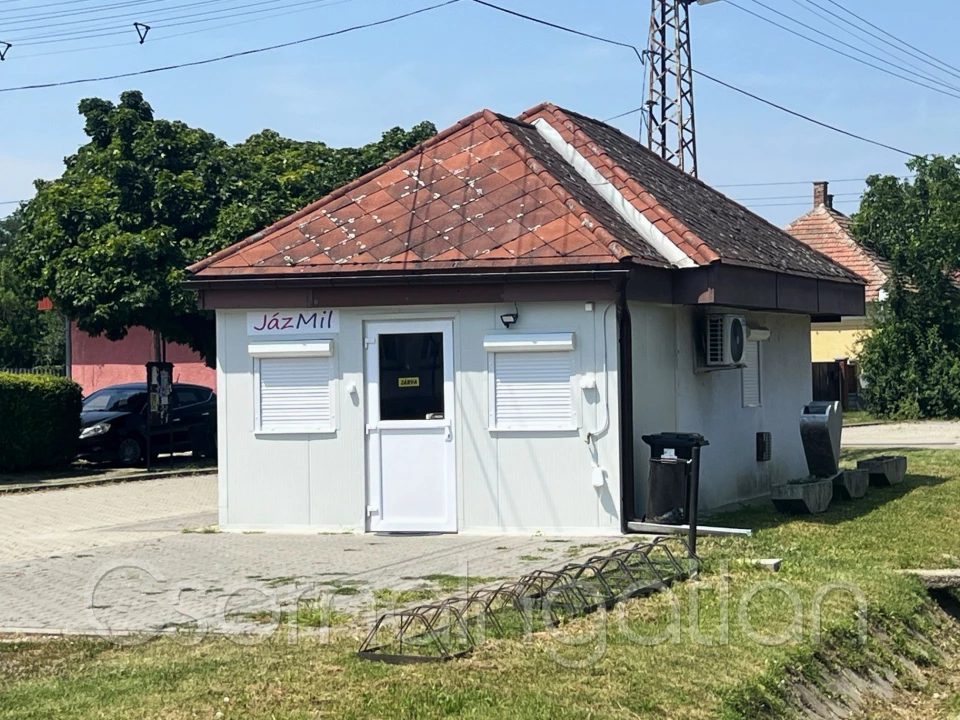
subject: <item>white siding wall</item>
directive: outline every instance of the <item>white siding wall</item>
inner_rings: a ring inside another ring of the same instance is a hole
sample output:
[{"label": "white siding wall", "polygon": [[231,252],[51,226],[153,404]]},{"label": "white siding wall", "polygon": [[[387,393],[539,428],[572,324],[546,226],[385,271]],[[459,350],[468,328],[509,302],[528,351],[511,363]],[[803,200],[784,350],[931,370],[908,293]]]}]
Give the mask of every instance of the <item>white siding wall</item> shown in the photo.
[{"label": "white siding wall", "polygon": [[[638,511],[643,509],[649,449],[639,438],[643,434],[665,431],[701,432],[712,444],[703,450],[701,474],[701,507],[706,510],[726,509],[767,495],[771,486],[808,474],[799,434],[799,415],[802,407],[811,400],[810,325],[808,316],[734,311],[746,315],[750,323],[771,329],[771,338],[761,344],[762,407],[743,408],[741,370],[725,370],[702,373],[694,373],[694,309],[631,303],[633,329],[635,437]],[[773,440],[772,461],[765,463],[756,462],[756,432],[771,431]]]},{"label": "white siding wall", "polygon": [[[336,434],[266,436],[254,434],[254,397],[253,360],[248,353],[246,311],[217,312],[220,445],[220,522],[226,529],[361,530],[366,529],[365,392],[363,373],[363,321],[433,316],[453,318],[457,402],[455,428],[458,459],[458,524],[461,532],[518,531],[617,533],[620,527],[619,442],[616,318],[615,307],[606,314],[606,328],[602,324],[605,304],[597,303],[593,312],[587,312],[583,302],[565,303],[520,303],[520,320],[511,331],[505,331],[498,316],[514,309],[513,304],[389,309],[340,309],[340,333],[332,336],[338,377],[334,384],[338,412]],[[483,346],[484,336],[508,333],[574,332],[576,336],[575,363],[579,374],[596,373],[598,389],[578,392],[579,431],[571,432],[513,432],[489,430],[488,358]],[[599,492],[591,483],[593,462],[585,434],[604,425],[603,336],[606,331],[610,427],[597,441],[600,465],[607,471],[607,483]],[[359,388],[359,397],[345,391],[351,381]]]}]

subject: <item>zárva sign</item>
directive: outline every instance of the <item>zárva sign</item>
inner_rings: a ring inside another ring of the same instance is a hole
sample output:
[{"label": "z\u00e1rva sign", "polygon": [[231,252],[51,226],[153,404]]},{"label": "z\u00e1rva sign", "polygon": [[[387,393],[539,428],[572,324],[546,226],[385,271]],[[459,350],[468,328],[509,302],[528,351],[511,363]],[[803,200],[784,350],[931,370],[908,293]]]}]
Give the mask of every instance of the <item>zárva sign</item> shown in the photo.
[{"label": "z\u00e1rva sign", "polygon": [[420,387],[420,377],[399,377],[398,380],[398,387]]},{"label": "z\u00e1rva sign", "polygon": [[285,310],[252,312],[248,313],[247,322],[248,336],[299,336],[335,333],[339,332],[339,316],[338,311],[329,309],[319,310]]}]

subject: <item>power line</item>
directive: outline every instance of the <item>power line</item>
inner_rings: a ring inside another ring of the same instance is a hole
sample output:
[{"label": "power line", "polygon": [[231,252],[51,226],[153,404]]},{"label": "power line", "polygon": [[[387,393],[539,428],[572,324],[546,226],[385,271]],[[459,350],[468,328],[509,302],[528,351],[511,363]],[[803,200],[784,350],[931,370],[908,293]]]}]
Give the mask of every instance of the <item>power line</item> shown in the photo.
[{"label": "power line", "polygon": [[[911,68],[923,72],[925,67],[939,73],[944,73],[944,70],[917,54],[907,51],[895,46],[880,36],[868,30],[861,27],[838,14],[812,0],[790,0],[795,4],[829,24],[840,29],[834,21],[828,15],[847,25],[861,35],[866,35],[881,42],[884,46],[879,45],[846,30],[844,31],[855,37],[861,42],[889,55],[891,49],[912,59],[919,61],[923,66],[904,60],[905,64]],[[960,79],[960,73],[953,73],[948,71],[945,72]],[[819,12],[812,7],[817,8],[823,12]]]},{"label": "power line", "polygon": [[[44,13],[37,13],[32,11],[26,14],[10,17],[0,17],[0,21],[5,29],[15,25],[43,20],[56,20],[94,14],[107,10],[126,8],[133,8],[167,2],[167,0],[139,0],[129,1],[120,2],[66,11],[59,11]],[[92,21],[105,20],[114,17],[127,17],[123,16],[106,16],[92,19]],[[198,4],[224,2],[229,0],[205,0]],[[72,22],[91,22],[91,20],[76,20]],[[49,26],[56,26],[70,23],[51,24]],[[43,23],[36,27],[44,27]]]},{"label": "power line", "polygon": [[[858,47],[799,20],[785,13],[774,8],[760,0],[750,0],[750,1],[787,20],[806,29],[819,34],[841,45],[861,54],[907,73],[911,72],[910,67],[914,68],[914,73],[925,79],[956,91],[960,92],[960,88],[925,72],[916,66],[905,67],[882,57],[866,51]],[[889,57],[900,60],[894,56],[890,52],[873,44],[853,36],[857,39],[879,49]],[[835,22],[825,19],[831,27],[839,29]],[[800,33],[795,33],[805,39],[810,39]],[[801,4],[796,0],[792,0],[796,4]]]},{"label": "power line", "polygon": [[[279,12],[270,12],[257,17],[249,18],[229,23],[218,22],[216,27],[205,27],[167,34],[162,34],[169,28],[185,25],[199,25],[220,20],[222,18],[217,18],[189,23],[178,23],[152,28],[150,39],[151,45],[159,42],[200,33],[203,33],[276,18],[318,9],[322,9],[352,2],[357,0],[315,0],[324,3],[320,6],[294,7],[294,9],[284,9]],[[8,57],[7,60],[16,60],[64,54],[69,54],[130,46],[131,42],[116,42],[102,45],[20,54]],[[129,35],[129,29],[123,33]]]},{"label": "power line", "polygon": [[830,130],[861,141],[911,157],[918,157],[918,155],[901,149],[842,129],[785,107],[713,77],[694,68],[693,72],[699,76],[739,93],[789,114]]},{"label": "power line", "polygon": [[[261,6],[287,2],[290,0],[256,0],[258,1],[232,7],[168,16],[139,15],[138,17],[153,27],[173,27],[205,22],[216,22],[223,19],[268,12],[278,8],[274,7],[263,8]],[[76,30],[63,31],[10,39],[19,47],[83,40],[104,37],[129,34],[129,15],[122,15],[124,22]],[[203,0],[205,1],[172,7],[170,11],[231,1],[228,0]],[[326,0],[301,0],[286,7],[294,7],[321,3]],[[96,18],[91,20],[63,23],[59,25],[72,26],[85,22],[98,22]],[[260,10],[247,10],[251,7],[261,7]],[[57,25],[48,25],[36,27],[54,27]],[[195,21],[194,18],[207,18]],[[246,10],[245,12],[235,12],[238,10]]]},{"label": "power line", "polygon": [[[784,186],[810,185],[818,181],[810,180],[803,181],[769,182],[747,183],[716,185],[712,187],[719,188],[740,188],[761,187]],[[856,178],[850,179],[829,180],[831,184],[849,183],[856,182],[866,182],[867,178]],[[901,179],[912,179],[915,175],[901,176]]]},{"label": "power line", "polygon": [[[804,200],[809,197],[806,195],[789,195],[787,196],[766,196],[760,197],[734,198],[738,202],[750,202],[761,201],[784,200]],[[843,197],[861,197],[863,193],[857,192],[852,192],[848,193],[840,193],[832,195],[836,198]]]},{"label": "power line", "polygon": [[536,23],[582,37],[633,50],[642,65],[645,64],[642,53],[632,44],[617,41],[577,30],[527,15],[481,0],[472,0],[475,2],[486,7]]},{"label": "power line", "polygon": [[630,115],[642,112],[646,108],[642,107],[632,109],[602,120],[602,122],[606,123],[626,117]]},{"label": "power line", "polygon": [[[858,140],[911,157],[917,157],[916,154],[865,137],[839,128],[792,110],[711,76],[694,68],[693,72],[699,76],[746,96],[794,116],[819,126]],[[632,48],[638,55],[642,64],[643,60],[635,46],[605,38],[586,34],[579,31],[516,12],[482,0],[472,0],[477,3],[496,10],[533,22],[566,32],[587,37],[607,43]],[[643,109],[639,108],[624,113],[614,119],[625,116]]]},{"label": "power line", "polygon": [[378,21],[362,24],[323,34],[278,44],[228,54],[206,59],[105,76],[64,81],[0,88],[0,92],[8,92],[69,86],[141,76],[190,67],[206,65],[230,59],[248,56],[338,36],[391,23],[461,2],[461,0],[446,0],[440,3]]},{"label": "power line", "polygon": [[960,73],[960,69],[943,61],[924,51],[906,42],[846,8],[835,0],[826,0],[836,7],[865,24],[890,38],[896,42],[908,48],[917,52],[935,62],[945,67]]},{"label": "power line", "polygon": [[[808,203],[794,202],[792,203],[782,203],[760,204],[755,204],[748,206],[752,209],[763,208],[792,207],[795,207],[808,205]],[[859,200],[839,200],[834,204],[846,204],[859,203]]]},{"label": "power line", "polygon": [[[727,0],[727,4],[736,8],[765,22],[827,50],[866,66],[913,84],[932,90],[941,94],[960,99],[959,95],[895,72],[876,64],[867,61],[819,41],[738,4],[732,0]],[[750,0],[764,7],[769,7],[756,0]],[[857,51],[867,55],[873,56],[863,51]],[[814,31],[823,35],[822,31],[815,30]]]}]

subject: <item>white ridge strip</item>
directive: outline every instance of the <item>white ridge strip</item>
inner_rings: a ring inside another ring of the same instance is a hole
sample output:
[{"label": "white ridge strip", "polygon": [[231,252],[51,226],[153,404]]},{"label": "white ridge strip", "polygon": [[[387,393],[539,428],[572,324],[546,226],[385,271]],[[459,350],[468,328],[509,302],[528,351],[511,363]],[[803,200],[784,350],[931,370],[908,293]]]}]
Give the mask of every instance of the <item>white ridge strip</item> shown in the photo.
[{"label": "white ridge strip", "polygon": [[566,142],[561,135],[549,122],[542,118],[538,118],[532,123],[542,138],[584,179],[591,185],[604,201],[652,247],[677,268],[691,268],[699,266],[626,199],[621,192],[600,173],[591,164],[574,146]]}]

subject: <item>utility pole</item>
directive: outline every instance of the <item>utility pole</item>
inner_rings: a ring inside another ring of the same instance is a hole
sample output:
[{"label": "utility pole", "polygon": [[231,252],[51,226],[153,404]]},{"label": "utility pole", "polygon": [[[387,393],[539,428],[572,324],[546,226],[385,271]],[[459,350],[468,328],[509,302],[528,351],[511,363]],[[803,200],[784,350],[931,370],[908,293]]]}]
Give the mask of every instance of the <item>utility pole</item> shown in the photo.
[{"label": "utility pole", "polygon": [[[697,152],[689,14],[689,6],[694,0],[651,0],[650,44],[647,53],[649,65],[648,130],[648,147],[663,158],[692,175],[697,177]],[[696,0],[700,4],[707,4],[717,0]]]}]

